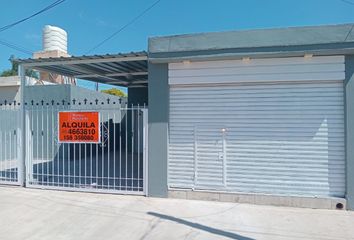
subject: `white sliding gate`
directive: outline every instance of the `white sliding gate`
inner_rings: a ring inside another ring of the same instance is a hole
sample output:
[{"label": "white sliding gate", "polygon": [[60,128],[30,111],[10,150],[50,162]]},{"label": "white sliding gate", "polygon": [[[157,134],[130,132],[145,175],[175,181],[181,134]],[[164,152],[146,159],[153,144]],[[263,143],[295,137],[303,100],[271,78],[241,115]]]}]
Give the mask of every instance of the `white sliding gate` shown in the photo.
[{"label": "white sliding gate", "polygon": [[5,102],[0,104],[0,184],[20,185],[18,175],[19,159],[21,150],[20,147],[20,113],[19,106],[15,103],[9,103]]},{"label": "white sliding gate", "polygon": [[[26,107],[26,181],[26,185],[33,188],[62,189],[78,191],[123,193],[124,194],[146,194],[145,167],[147,160],[147,118],[147,109],[139,107],[126,108],[101,106],[96,104],[84,106],[74,105],[68,106],[64,104],[57,105],[53,104],[33,104]],[[84,112],[98,112],[100,125],[100,139],[99,143],[60,143],[58,137],[58,113],[63,111]]]}]

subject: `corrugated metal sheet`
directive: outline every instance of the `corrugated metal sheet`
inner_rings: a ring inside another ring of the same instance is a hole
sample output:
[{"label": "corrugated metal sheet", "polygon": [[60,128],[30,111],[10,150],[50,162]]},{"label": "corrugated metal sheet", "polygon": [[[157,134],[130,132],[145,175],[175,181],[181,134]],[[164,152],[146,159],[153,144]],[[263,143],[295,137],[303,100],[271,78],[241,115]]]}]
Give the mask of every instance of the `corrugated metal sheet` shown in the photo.
[{"label": "corrugated metal sheet", "polygon": [[16,62],[26,67],[33,68],[37,70],[45,71],[55,73],[61,75],[103,83],[127,87],[143,87],[147,86],[148,75],[147,52],[132,52],[131,53],[109,54],[103,55],[60,57],[53,58],[25,59],[15,59]]},{"label": "corrugated metal sheet", "polygon": [[[225,141],[225,137],[221,129],[224,129],[219,126],[198,125],[194,130],[195,132],[195,138],[194,138],[197,143],[195,151],[195,158],[197,159],[195,167],[195,185],[202,187],[203,186],[209,188],[218,189],[224,187],[225,184],[224,179],[224,158],[226,147]],[[211,177],[214,181],[209,181]]]},{"label": "corrugated metal sheet", "polygon": [[345,192],[344,120],[343,91],[343,81],[329,82],[294,83],[221,86],[171,86],[170,95],[169,164],[169,176],[168,183],[170,187],[213,189],[234,192],[257,192],[261,193],[318,196],[334,196],[343,197]]}]

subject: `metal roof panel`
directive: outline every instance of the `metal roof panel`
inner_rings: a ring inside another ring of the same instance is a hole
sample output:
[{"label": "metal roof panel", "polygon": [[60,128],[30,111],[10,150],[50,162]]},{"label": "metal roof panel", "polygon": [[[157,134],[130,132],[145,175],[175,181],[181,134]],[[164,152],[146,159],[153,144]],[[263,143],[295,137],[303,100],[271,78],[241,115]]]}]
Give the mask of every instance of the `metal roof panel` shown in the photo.
[{"label": "metal roof panel", "polygon": [[140,52],[136,52],[100,55],[61,57],[55,58],[49,57],[51,58],[27,59],[18,59],[14,60],[26,68],[38,69],[36,70],[52,72],[60,75],[69,76],[91,81],[105,83],[109,82],[109,84],[121,86],[134,86],[135,81],[140,80],[137,85],[141,86],[141,80],[147,83],[148,75],[147,52],[144,51]]}]

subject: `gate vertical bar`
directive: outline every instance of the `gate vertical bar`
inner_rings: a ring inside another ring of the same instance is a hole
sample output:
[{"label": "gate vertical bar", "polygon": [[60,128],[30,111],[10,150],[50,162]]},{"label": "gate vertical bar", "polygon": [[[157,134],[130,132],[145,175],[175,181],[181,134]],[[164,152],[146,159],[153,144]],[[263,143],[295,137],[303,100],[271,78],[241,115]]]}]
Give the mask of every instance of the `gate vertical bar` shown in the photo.
[{"label": "gate vertical bar", "polygon": [[110,116],[108,111],[107,116],[107,147],[108,151],[107,156],[108,161],[107,162],[107,180],[108,178],[107,185],[107,189],[110,189],[110,179],[111,181],[110,176],[111,178],[110,173]]},{"label": "gate vertical bar", "polygon": [[137,147],[137,159],[138,157],[137,166],[138,164],[137,171],[137,183],[138,181],[137,188],[139,192],[140,190],[140,130],[141,132],[140,123],[140,108],[138,103],[137,110],[137,140],[138,138]]},{"label": "gate vertical bar", "polygon": [[41,153],[40,172],[41,170],[39,177],[40,175],[40,181],[42,186],[44,183],[44,173],[43,175],[44,169],[44,165],[45,161],[44,156],[44,108],[43,101],[42,99],[41,114],[41,144],[42,146]]},{"label": "gate vertical bar", "polygon": [[113,138],[114,136],[113,143],[113,155],[114,153],[113,162],[113,189],[116,190],[116,121],[115,114],[116,114],[114,111],[113,116],[113,129],[114,127],[113,131],[114,133]]},{"label": "gate vertical bar", "polygon": [[[65,184],[65,147],[67,144],[65,143],[60,144],[62,145],[62,165],[61,163],[62,169],[62,173],[61,178],[59,176],[58,181],[60,181],[60,179],[62,179],[61,182],[62,180],[62,185],[64,188]],[[62,107],[59,108],[62,108],[62,112],[63,111],[65,110],[65,106],[63,104]],[[59,115],[58,118],[59,120]]]},{"label": "gate vertical bar", "polygon": [[123,110],[121,109],[120,108],[120,112],[119,119],[120,117],[119,124],[119,190],[122,190],[122,125],[123,117],[122,119],[123,114]]},{"label": "gate vertical bar", "polygon": [[102,137],[101,142],[102,140],[101,147],[101,177],[100,186],[102,190],[104,186],[104,159],[105,141],[105,135],[104,118],[104,112],[102,112],[101,117],[101,123],[102,121],[101,128],[101,133]]},{"label": "gate vertical bar", "polygon": [[[33,107],[35,108],[36,116],[36,126],[35,124],[36,130],[36,155],[35,168],[36,172],[35,177],[35,179],[38,184],[39,174],[38,176],[39,170],[39,164],[38,166],[39,158],[39,114],[38,105],[37,107]],[[34,158],[32,161],[32,165],[34,162]]]},{"label": "gate vertical bar", "polygon": [[49,185],[49,165],[50,161],[49,148],[49,107],[47,103],[46,112],[46,144],[46,176],[46,185]]},{"label": "gate vertical bar", "polygon": [[131,115],[131,123],[130,121],[131,127],[131,190],[135,189],[134,188],[134,109],[132,104]]},{"label": "gate vertical bar", "polygon": [[26,185],[33,183],[33,171],[34,147],[33,141],[34,135],[33,128],[34,130],[33,120],[34,118],[33,107],[32,105],[31,110],[25,110],[26,115],[25,116],[26,131],[25,131],[27,139],[26,140],[26,147],[25,145],[26,157],[25,161],[26,163]]},{"label": "gate vertical bar", "polygon": [[26,143],[26,134],[25,111],[25,89],[26,83],[25,74],[25,70],[24,66],[20,64],[18,68],[18,72],[21,80],[20,91],[21,92],[20,119],[21,119],[20,123],[21,135],[20,133],[21,139],[21,145],[20,147],[21,151],[20,155],[20,159],[16,160],[18,161],[18,181],[21,186],[25,186],[26,185],[25,174],[25,165],[26,153],[25,149]]},{"label": "gate vertical bar", "polygon": [[[55,151],[56,153],[55,148],[56,148],[55,143],[55,133],[52,133],[52,154],[51,161],[52,161],[51,168],[52,166],[51,173],[51,186],[54,186],[55,176],[54,178],[55,170],[55,158],[56,160]],[[51,110],[51,123],[52,128],[50,129],[55,129],[55,116],[54,101],[52,101]]]},{"label": "gate vertical bar", "polygon": [[127,191],[128,177],[128,166],[127,168],[128,162],[128,119],[128,108],[126,109],[125,118],[125,189],[123,190]]}]

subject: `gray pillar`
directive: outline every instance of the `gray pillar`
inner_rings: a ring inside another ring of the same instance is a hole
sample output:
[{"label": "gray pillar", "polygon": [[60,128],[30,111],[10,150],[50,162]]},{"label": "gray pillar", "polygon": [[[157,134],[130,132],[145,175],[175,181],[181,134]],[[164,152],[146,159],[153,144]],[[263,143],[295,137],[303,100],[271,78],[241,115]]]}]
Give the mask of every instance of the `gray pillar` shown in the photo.
[{"label": "gray pillar", "polygon": [[169,96],[168,73],[168,64],[153,64],[149,63],[148,96],[149,116],[148,114],[149,136],[149,147],[148,152],[149,156],[148,169],[148,195],[155,197],[167,197],[167,174],[168,144],[168,132],[169,110]]},{"label": "gray pillar", "polygon": [[346,76],[345,83],[345,122],[346,144],[346,190],[347,208],[354,211],[354,55],[346,56],[345,63]]}]

